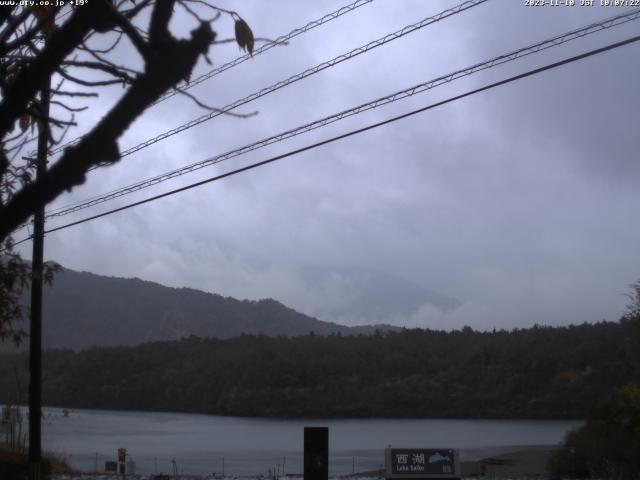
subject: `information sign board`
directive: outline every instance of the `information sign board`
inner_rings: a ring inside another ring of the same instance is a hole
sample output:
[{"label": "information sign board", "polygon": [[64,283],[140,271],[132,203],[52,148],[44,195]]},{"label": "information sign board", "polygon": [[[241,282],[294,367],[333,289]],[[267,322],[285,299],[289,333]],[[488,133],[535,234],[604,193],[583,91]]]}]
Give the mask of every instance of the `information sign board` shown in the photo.
[{"label": "information sign board", "polygon": [[386,474],[386,479],[453,479],[460,478],[459,454],[458,450],[449,448],[436,449],[430,448],[387,448],[385,452]]}]

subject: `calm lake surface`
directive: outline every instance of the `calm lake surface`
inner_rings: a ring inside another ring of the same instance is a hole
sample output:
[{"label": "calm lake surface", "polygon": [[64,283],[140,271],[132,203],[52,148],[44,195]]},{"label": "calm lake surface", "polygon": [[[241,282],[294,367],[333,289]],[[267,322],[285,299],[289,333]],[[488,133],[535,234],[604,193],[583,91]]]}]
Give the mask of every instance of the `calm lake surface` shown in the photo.
[{"label": "calm lake surface", "polygon": [[462,460],[476,459],[528,446],[559,444],[566,432],[583,423],[579,421],[483,420],[378,419],[368,420],[269,420],[189,414],[72,410],[64,417],[62,409],[44,408],[43,413],[43,448],[66,457],[73,467],[86,471],[104,471],[104,462],[116,459],[116,449],[123,446],[136,464],[136,474],[171,473],[174,458],[180,474],[210,474],[215,472],[241,476],[267,474],[270,469],[282,473],[302,473],[303,427],[308,426],[329,426],[330,474],[336,475],[380,468],[384,462],[383,451],[385,447],[451,447],[461,449]]}]

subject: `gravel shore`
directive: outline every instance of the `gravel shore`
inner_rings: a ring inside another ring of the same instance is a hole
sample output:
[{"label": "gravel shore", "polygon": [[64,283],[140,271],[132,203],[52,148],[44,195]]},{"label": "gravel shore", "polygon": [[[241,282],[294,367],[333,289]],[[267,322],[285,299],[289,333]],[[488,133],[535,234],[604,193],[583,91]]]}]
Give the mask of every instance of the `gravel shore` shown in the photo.
[{"label": "gravel shore", "polygon": [[539,479],[550,478],[550,474],[546,470],[547,459],[549,455],[556,447],[546,446],[532,447],[474,461],[470,461],[462,462],[462,473],[464,478],[475,478],[504,479],[508,478],[512,479],[519,478],[517,479],[534,478]]},{"label": "gravel shore", "polygon": [[[469,460],[461,462],[462,478],[499,480],[500,479],[525,480],[532,479],[541,480],[552,477],[546,470],[546,463],[548,456],[554,448],[550,446],[540,446],[538,447],[528,447],[489,457],[482,458],[475,460]],[[167,476],[162,480],[242,480],[246,478],[253,480],[261,479],[270,480],[265,477],[215,476],[178,475],[177,477]],[[121,476],[101,474],[77,473],[79,474],[53,476],[51,480],[119,480]],[[363,480],[376,480],[384,478],[384,471],[369,471],[335,478],[343,480],[347,478]],[[128,475],[126,480],[154,480],[154,475]],[[287,475],[278,479],[296,480],[301,479],[302,475]]]}]

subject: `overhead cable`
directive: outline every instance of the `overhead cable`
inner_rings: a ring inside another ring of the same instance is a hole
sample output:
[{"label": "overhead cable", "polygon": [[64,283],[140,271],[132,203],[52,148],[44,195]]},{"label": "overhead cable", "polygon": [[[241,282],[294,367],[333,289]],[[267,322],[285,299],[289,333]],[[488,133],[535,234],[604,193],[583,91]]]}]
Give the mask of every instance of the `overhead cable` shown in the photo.
[{"label": "overhead cable", "polygon": [[156,185],[165,181],[221,162],[316,129],[349,117],[426,91],[461,78],[562,44],[575,39],[634,20],[640,19],[640,8],[632,12],[615,16],[553,37],[453,72],[343,111],[331,115],[226,152],[174,170],[112,191],[51,212],[45,218],[49,218],[62,216]]},{"label": "overhead cable", "polygon": [[[210,112],[129,148],[121,152],[120,156],[125,157],[167,138],[224,114],[255,100],[315,74],[339,64],[430,25],[484,3],[489,0],[467,0],[467,1],[410,25],[408,25],[397,31],[340,55],[278,82],[237,100],[225,106]],[[78,143],[82,137],[80,137],[50,152],[52,154],[58,153],[69,146]],[[89,170],[92,170],[100,167],[94,167]]]},{"label": "overhead cable", "polygon": [[[185,91],[227,70],[236,66],[277,46],[285,44],[290,40],[315,28],[325,24],[370,3],[375,0],[357,0],[319,18],[309,22],[303,26],[294,29],[287,34],[277,37],[274,41],[266,43],[255,49],[251,54],[247,53],[185,83],[179,87],[179,90],[175,89],[167,92],[152,104],[152,106],[174,96],[182,91]],[[66,148],[78,142],[84,137],[80,136],[50,151],[52,155],[60,152]]]},{"label": "overhead cable", "polygon": [[[363,127],[289,152],[222,174],[139,201],[73,222],[47,230],[45,233],[51,233],[75,226],[147,203],[229,177],[233,175],[257,168],[297,154],[365,132],[432,109],[490,89],[516,81],[568,64],[636,42],[640,41],[640,35],[593,50],[516,75],[429,105],[392,118]],[[16,244],[27,241],[31,237],[27,237]]]},{"label": "overhead cable", "polygon": [[[250,54],[248,53],[222,65],[180,86],[181,91],[187,90],[219,74],[277,46],[285,44],[290,40],[315,28],[338,18],[359,8],[372,2],[374,0],[358,0],[350,4],[344,6],[318,19],[312,21],[301,27],[295,29],[285,35],[280,36],[271,42],[266,43],[256,49]],[[176,90],[171,90],[159,98],[154,105],[180,93]]]}]

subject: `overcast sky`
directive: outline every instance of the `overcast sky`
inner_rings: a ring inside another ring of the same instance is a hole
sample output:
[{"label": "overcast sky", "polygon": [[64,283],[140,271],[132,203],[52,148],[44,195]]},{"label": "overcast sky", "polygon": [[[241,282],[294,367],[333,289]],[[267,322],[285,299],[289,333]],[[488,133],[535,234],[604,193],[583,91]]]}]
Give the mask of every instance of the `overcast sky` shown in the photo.
[{"label": "overcast sky", "polygon": [[[45,257],[72,269],[122,277],[138,277],[171,286],[186,286],[240,298],[275,298],[302,312],[327,317],[327,305],[349,304],[348,287],[359,281],[350,271],[373,271],[457,299],[461,306],[445,313],[429,303],[383,320],[406,326],[491,329],[615,320],[624,312],[629,284],[640,277],[639,166],[640,45],[635,44],[491,90],[273,164],[136,208],[46,236]],[[217,118],[123,159],[119,164],[92,172],[86,184],[59,198],[52,206],[65,205],[208,157],[621,12],[622,7],[528,7],[523,0],[492,0],[241,107],[238,112],[260,111],[252,119]],[[191,90],[203,101],[220,107],[340,54],[460,3],[452,0],[378,0],[252,59]],[[472,76],[161,185],[50,223],[54,226],[158,193],[406,112],[526,70],[638,34],[640,22],[636,21]],[[219,6],[239,11],[258,37],[274,38],[344,5],[347,1],[218,1]],[[120,141],[123,150],[204,113],[185,97],[175,97],[148,110]],[[119,87],[105,92],[91,110],[79,117],[79,133],[92,125],[123,92]],[[216,66],[239,55],[237,44],[214,45],[209,55]],[[224,16],[214,25],[220,39],[233,37],[233,21]],[[310,283],[301,272],[310,268],[326,272],[320,282]],[[194,28],[189,17],[175,21],[176,32]],[[341,323],[363,323],[363,317],[343,315]],[[30,258],[30,245],[20,250]],[[199,73],[212,68],[202,62]]]}]

